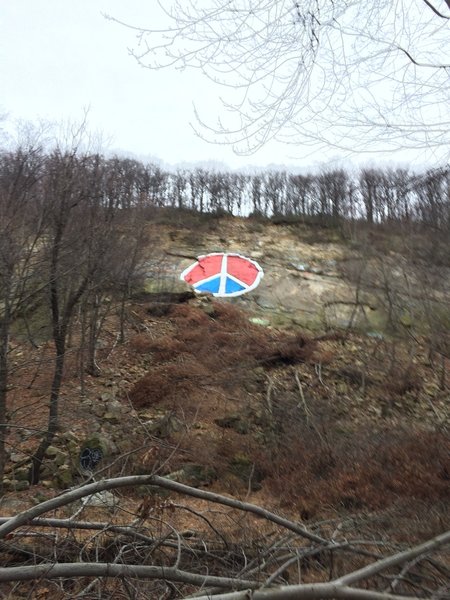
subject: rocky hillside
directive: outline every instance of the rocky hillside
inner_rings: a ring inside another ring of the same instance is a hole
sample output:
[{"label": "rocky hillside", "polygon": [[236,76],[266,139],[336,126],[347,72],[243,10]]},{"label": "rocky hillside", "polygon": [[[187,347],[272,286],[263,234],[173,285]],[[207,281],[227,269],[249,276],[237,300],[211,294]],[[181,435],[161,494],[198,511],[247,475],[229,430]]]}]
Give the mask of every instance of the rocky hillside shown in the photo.
[{"label": "rocky hillside", "polygon": [[[118,344],[118,318],[114,311],[108,313],[96,356],[101,373],[96,377],[79,372],[75,338],[69,351],[61,405],[61,423],[57,438],[47,452],[40,485],[28,487],[28,456],[45,425],[52,344],[44,340],[32,349],[18,334],[11,342],[14,370],[10,392],[11,422],[5,496],[1,500],[2,514],[11,514],[85,480],[93,467],[95,477],[156,473],[189,485],[244,499],[309,523],[351,515],[365,515],[360,524],[365,533],[375,526],[382,537],[395,523],[397,539],[418,540],[438,532],[445,521],[450,482],[448,428],[448,332],[450,280],[448,267],[427,264],[424,258],[403,252],[399,236],[393,235],[387,250],[385,233],[376,239],[333,229],[226,218],[202,219],[187,215],[149,223],[144,289],[136,292],[127,305],[126,342]],[[238,252],[258,261],[266,273],[259,287],[244,297],[217,301],[208,296],[192,297],[177,276],[196,256],[214,251]],[[152,492],[146,487],[103,497],[97,510],[122,511],[137,513]],[[228,525],[228,534],[239,543],[239,530]],[[429,284],[425,290],[419,278],[425,276]],[[427,522],[416,527],[427,511]]]},{"label": "rocky hillside", "polygon": [[[115,455],[125,449],[128,430],[136,428],[135,418],[153,421],[151,429],[165,428],[163,438],[171,436],[170,428],[194,428],[198,437],[203,429],[200,416],[216,416],[234,426],[215,425],[214,431],[252,428],[241,413],[242,406],[259,414],[274,400],[268,396],[293,396],[299,407],[299,422],[306,418],[302,412],[312,410],[320,397],[321,420],[342,420],[347,428],[359,423],[380,428],[394,422],[408,428],[416,424],[431,430],[445,425],[448,415],[447,378],[448,360],[442,351],[448,340],[450,270],[411,261],[398,249],[385,250],[386,238],[377,250],[372,239],[349,239],[341,231],[303,225],[274,224],[235,218],[197,218],[189,214],[167,222],[163,217],[148,226],[148,256],[144,265],[144,291],[136,293],[128,307],[128,343],[117,344],[115,317],[111,314],[99,345],[100,377],[84,376],[80,395],[80,378],[75,376],[74,357],[67,370],[63,413],[64,433],[74,464],[83,443],[93,445],[88,436],[99,433],[109,439],[105,453]],[[47,342],[32,350],[18,338],[13,341],[16,360],[15,381],[11,395],[20,426],[11,453],[11,488],[26,487],[23,444],[35,437],[33,430],[42,427],[36,405],[45,400],[49,374],[44,367],[53,350]],[[179,280],[179,273],[201,254],[215,251],[239,252],[258,261],[266,273],[259,287],[249,294],[234,299],[217,301],[204,297],[183,300],[188,287]],[[72,483],[72,468],[56,447],[46,475],[62,486]],[[425,271],[436,286],[425,291],[417,278]],[[423,316],[432,304],[441,321],[435,322]],[[395,247],[399,240],[393,235],[390,242]],[[168,401],[177,396],[178,406]],[[57,475],[50,471],[58,463]]]},{"label": "rocky hillside", "polygon": [[[397,230],[365,230],[363,225],[353,227],[347,224],[340,229],[308,225],[298,222],[277,224],[239,218],[206,219],[192,222],[189,213],[174,226],[163,223],[155,225],[151,231],[150,246],[154,248],[154,255],[147,265],[148,291],[179,289],[178,274],[198,255],[216,251],[237,252],[258,260],[265,272],[265,277],[256,291],[233,301],[238,305],[269,320],[272,326],[296,325],[315,331],[349,328],[381,335],[390,329],[414,327],[425,333],[427,323],[420,323],[431,304],[441,319],[440,328],[444,329],[449,327],[450,264],[443,248],[440,256],[437,246],[433,256],[432,240],[418,234],[407,238],[405,232]],[[425,287],[428,295],[422,294]]]}]

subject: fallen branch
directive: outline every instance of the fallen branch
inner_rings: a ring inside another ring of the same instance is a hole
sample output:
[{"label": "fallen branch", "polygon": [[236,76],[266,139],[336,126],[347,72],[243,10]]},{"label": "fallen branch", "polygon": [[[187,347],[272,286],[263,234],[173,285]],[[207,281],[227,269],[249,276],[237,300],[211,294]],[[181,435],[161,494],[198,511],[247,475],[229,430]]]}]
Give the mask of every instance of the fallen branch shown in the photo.
[{"label": "fallen branch", "polygon": [[341,598],[347,600],[418,600],[411,597],[388,594],[366,590],[352,588],[344,586],[339,586],[333,583],[305,584],[281,586],[277,588],[254,591],[250,589],[243,591],[232,592],[223,594],[197,596],[195,600],[321,600]]},{"label": "fallen branch", "polygon": [[0,582],[27,581],[43,578],[47,579],[89,577],[124,577],[144,579],[157,579],[200,586],[204,585],[232,589],[256,588],[259,584],[254,581],[236,579],[229,577],[220,577],[198,574],[181,570],[171,567],[165,567],[103,563],[77,563],[50,563],[31,566],[0,568]]},{"label": "fallen branch", "polygon": [[335,580],[334,583],[338,585],[348,585],[368,578],[379,573],[384,570],[414,559],[419,556],[424,556],[433,551],[450,542],[450,531],[447,531],[422,544],[416,546],[412,548],[385,558]]},{"label": "fallen branch", "polygon": [[50,511],[61,507],[87,496],[106,490],[144,485],[161,487],[175,492],[251,513],[277,524],[309,540],[326,544],[327,540],[308,531],[299,524],[284,518],[256,505],[211,492],[195,488],[155,475],[140,475],[108,479],[96,482],[71,490],[20,513],[11,518],[0,526],[0,539],[4,537],[19,527],[28,523],[33,519]]}]

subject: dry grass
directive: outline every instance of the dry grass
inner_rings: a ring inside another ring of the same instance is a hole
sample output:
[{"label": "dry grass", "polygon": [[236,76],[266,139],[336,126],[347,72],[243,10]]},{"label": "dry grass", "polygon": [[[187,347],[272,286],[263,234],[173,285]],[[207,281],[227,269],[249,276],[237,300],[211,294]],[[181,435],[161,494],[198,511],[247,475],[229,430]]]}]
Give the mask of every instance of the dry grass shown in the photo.
[{"label": "dry grass", "polygon": [[136,408],[141,408],[172,399],[181,395],[185,398],[198,387],[211,386],[228,382],[236,382],[242,380],[242,373],[259,365],[272,366],[282,364],[291,364],[311,360],[317,350],[317,344],[312,340],[300,334],[289,334],[271,331],[251,324],[246,315],[233,306],[221,303],[214,303],[214,311],[212,317],[199,308],[185,304],[181,305],[174,305],[170,312],[170,318],[175,327],[175,333],[152,339],[142,334],[134,337],[131,343],[135,351],[142,353],[149,353],[155,366],[133,388],[130,393],[130,400]]},{"label": "dry grass", "polygon": [[[187,429],[172,436],[180,451],[172,457],[167,468],[176,469],[190,462],[214,469],[219,487],[242,494],[255,479],[260,480],[282,506],[297,509],[306,519],[317,516],[327,507],[344,511],[385,509],[400,498],[436,502],[445,498],[450,489],[449,442],[444,434],[401,427],[379,427],[375,430],[366,424],[344,426],[336,421],[336,413],[328,390],[321,385],[316,392],[308,390],[309,418],[305,415],[292,374],[292,366],[320,362],[333,364],[335,350],[300,333],[279,332],[252,325],[245,314],[232,305],[215,302],[212,314],[206,314],[201,308],[186,304],[173,306],[169,314],[173,332],[138,342],[151,356],[154,365],[142,379],[135,384],[130,393],[131,402],[137,408],[157,407],[172,410],[190,424]],[[405,368],[404,375],[383,386],[389,395],[398,396],[419,389],[418,377]],[[235,414],[245,422],[244,431],[216,426],[215,418]],[[256,370],[264,367],[262,380],[257,380],[251,397],[243,393]],[[267,402],[267,375],[275,382],[271,409],[263,408]],[[291,388],[276,383],[277,378],[291,377]],[[190,426],[201,422],[200,429]]]},{"label": "dry grass", "polygon": [[431,504],[446,499],[450,490],[450,442],[446,436],[433,432],[417,432],[401,430],[374,432],[361,430],[349,437],[342,437],[332,428],[327,434],[326,445],[311,433],[304,431],[297,441],[291,440],[289,446],[279,448],[275,456],[268,458],[266,465],[268,476],[266,481],[273,493],[281,498],[286,506],[296,506],[306,519],[316,515],[327,505],[339,510],[384,509],[400,499],[427,501]]}]

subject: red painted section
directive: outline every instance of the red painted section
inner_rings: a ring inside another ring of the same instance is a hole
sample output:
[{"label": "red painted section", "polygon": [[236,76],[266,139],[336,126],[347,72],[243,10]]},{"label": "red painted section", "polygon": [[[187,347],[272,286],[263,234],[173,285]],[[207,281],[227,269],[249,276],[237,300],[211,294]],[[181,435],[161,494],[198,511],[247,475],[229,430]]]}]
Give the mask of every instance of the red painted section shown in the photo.
[{"label": "red painted section", "polygon": [[258,274],[258,269],[252,263],[245,259],[241,257],[237,256],[228,256],[227,263],[227,272],[231,275],[247,285],[253,284]]},{"label": "red painted section", "polygon": [[211,256],[207,256],[199,260],[197,265],[189,272],[185,278],[185,281],[190,284],[198,283],[196,282],[215,275],[220,274],[221,270],[223,255],[215,255]]}]

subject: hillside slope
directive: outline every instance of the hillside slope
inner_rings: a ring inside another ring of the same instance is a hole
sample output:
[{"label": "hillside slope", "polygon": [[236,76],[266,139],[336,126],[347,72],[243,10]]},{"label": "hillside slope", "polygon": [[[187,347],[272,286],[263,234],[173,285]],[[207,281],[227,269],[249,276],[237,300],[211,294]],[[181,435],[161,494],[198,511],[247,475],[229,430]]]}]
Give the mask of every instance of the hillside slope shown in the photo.
[{"label": "hillside slope", "polygon": [[[127,306],[127,340],[118,344],[118,317],[113,311],[108,315],[98,348],[99,377],[79,373],[75,339],[69,353],[62,397],[60,431],[45,460],[42,483],[29,489],[26,460],[44,426],[52,345],[47,341],[32,349],[19,336],[11,341],[15,364],[10,394],[12,420],[5,495],[1,500],[2,514],[11,514],[85,480],[88,474],[80,466],[80,454],[87,449],[101,451],[101,461],[95,466],[94,477],[156,473],[182,483],[252,502],[314,527],[320,521],[364,537],[390,538],[392,543],[414,543],[433,536],[447,527],[450,481],[448,423],[449,416],[445,318],[449,297],[445,276],[424,294],[409,287],[424,265],[397,251],[382,251],[349,241],[335,230],[221,218],[178,223],[169,221],[150,222],[145,290],[137,291]],[[179,294],[187,289],[177,276],[196,256],[212,251],[238,252],[258,260],[266,274],[259,287],[249,295],[227,301]],[[248,545],[267,530],[207,511],[202,500],[185,500],[186,513],[170,523],[179,530],[202,528],[199,510],[231,543]],[[170,521],[164,498],[145,487],[116,493],[112,508],[97,508],[115,523],[123,522],[125,513],[151,517],[153,509]],[[422,317],[429,305],[441,307],[441,321],[424,321]],[[318,562],[309,577],[313,582],[324,567]]]}]

